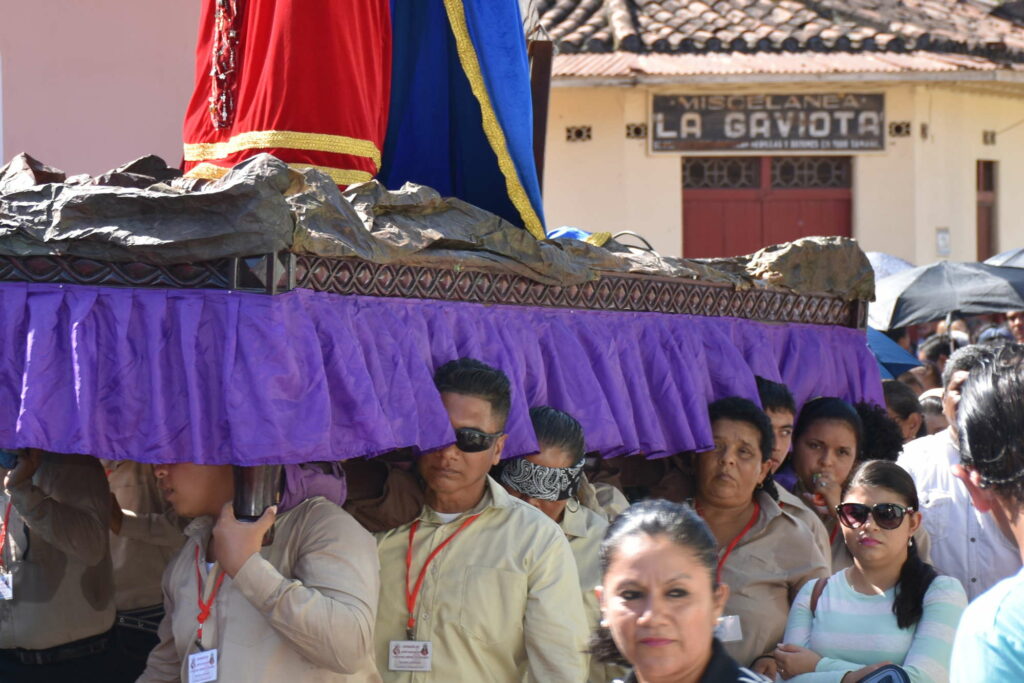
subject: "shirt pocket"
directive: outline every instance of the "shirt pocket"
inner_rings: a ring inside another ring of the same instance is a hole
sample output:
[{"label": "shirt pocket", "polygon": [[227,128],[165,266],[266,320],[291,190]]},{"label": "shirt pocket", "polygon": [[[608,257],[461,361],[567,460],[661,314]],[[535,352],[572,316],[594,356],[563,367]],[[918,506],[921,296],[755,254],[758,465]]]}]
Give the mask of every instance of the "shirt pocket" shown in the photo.
[{"label": "shirt pocket", "polygon": [[488,567],[470,566],[465,569],[459,624],[463,631],[479,641],[492,644],[503,642],[508,643],[510,638],[521,634],[527,597],[527,582],[524,574]]},{"label": "shirt pocket", "polygon": [[921,511],[923,523],[930,537],[933,541],[945,538],[949,532],[950,522],[950,517],[957,512],[957,504],[951,494],[941,489],[928,489],[921,493],[920,498]]}]

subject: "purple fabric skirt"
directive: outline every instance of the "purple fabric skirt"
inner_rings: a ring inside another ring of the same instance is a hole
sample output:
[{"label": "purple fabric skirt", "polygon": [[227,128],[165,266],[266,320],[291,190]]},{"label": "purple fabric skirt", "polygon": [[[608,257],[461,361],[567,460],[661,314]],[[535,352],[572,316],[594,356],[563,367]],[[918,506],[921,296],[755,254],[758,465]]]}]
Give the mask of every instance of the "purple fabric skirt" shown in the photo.
[{"label": "purple fabric skirt", "polygon": [[798,403],[823,394],[882,403],[879,373],[862,331],[830,326],[763,324],[744,320],[649,313],[608,312],[334,295],[301,289],[275,296],[224,291],[135,289],[0,282],[0,448],[29,447],[154,463],[181,461],[215,464],[292,463],[371,456],[407,446],[424,452],[451,443],[455,438],[432,379],[434,368],[451,359],[470,355],[505,370],[514,387],[506,457],[536,451],[527,407],[544,403],[572,413],[584,426],[588,448],[608,456],[639,453],[652,457],[712,447],[706,404],[731,394],[756,399],[755,373],[788,384]]}]

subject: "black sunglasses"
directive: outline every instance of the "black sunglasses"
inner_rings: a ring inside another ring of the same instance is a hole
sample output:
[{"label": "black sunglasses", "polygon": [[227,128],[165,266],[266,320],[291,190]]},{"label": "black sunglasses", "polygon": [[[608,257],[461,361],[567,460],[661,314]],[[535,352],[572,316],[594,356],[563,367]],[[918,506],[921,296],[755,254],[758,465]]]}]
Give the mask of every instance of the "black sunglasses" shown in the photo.
[{"label": "black sunglasses", "polygon": [[474,428],[464,427],[455,429],[455,433],[456,439],[455,444],[458,449],[464,452],[469,453],[481,452],[491,448],[497,438],[502,436],[502,432],[495,433],[491,434]]},{"label": "black sunglasses", "polygon": [[855,530],[867,522],[869,515],[873,518],[877,526],[882,529],[891,530],[898,528],[908,512],[912,512],[914,508],[891,503],[881,503],[873,506],[857,503],[842,503],[835,508],[841,524]]}]

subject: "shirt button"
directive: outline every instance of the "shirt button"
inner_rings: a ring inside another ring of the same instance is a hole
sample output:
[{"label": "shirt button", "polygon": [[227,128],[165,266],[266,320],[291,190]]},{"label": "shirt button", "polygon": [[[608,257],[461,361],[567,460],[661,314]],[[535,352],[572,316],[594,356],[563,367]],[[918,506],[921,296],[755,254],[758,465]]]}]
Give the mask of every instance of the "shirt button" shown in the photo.
[{"label": "shirt button", "polygon": [[429,613],[425,613],[422,615],[422,619],[425,621],[429,620]]},{"label": "shirt button", "polygon": [[976,538],[975,537],[971,537],[970,540],[971,543],[976,542]]},{"label": "shirt button", "polygon": [[977,581],[977,579],[972,577],[971,579],[971,583],[976,583]]}]

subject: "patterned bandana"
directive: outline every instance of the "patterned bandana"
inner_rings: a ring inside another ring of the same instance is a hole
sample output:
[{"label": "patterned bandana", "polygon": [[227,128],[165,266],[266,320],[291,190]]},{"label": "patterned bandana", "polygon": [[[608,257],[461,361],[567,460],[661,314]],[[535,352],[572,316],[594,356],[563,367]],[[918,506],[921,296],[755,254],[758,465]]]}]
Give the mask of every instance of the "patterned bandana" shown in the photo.
[{"label": "patterned bandana", "polygon": [[577,465],[563,468],[554,468],[537,465],[523,457],[519,457],[504,461],[499,477],[500,482],[530,498],[552,501],[565,500],[574,497],[580,486],[582,472],[585,460],[581,460]]}]

